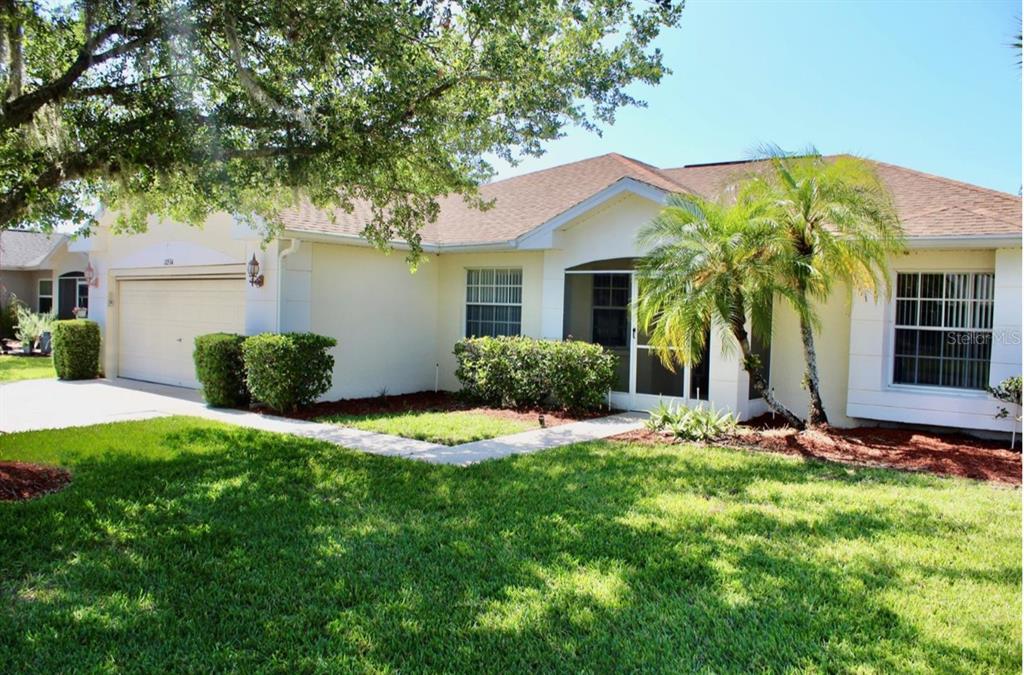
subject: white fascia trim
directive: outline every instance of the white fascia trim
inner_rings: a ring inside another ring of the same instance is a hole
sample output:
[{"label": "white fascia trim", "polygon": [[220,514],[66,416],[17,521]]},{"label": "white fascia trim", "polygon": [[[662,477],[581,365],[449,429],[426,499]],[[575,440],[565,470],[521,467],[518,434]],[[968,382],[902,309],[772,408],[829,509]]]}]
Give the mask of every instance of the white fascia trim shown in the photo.
[{"label": "white fascia trim", "polygon": [[663,205],[667,200],[669,192],[629,177],[624,177],[545,222],[514,240],[516,248],[527,249],[542,249],[551,248],[553,232],[578,217],[614,198],[628,192]]},{"label": "white fascia trim", "polygon": [[[340,233],[319,232],[291,229],[285,229],[281,236],[285,238],[292,238],[315,243],[327,243],[372,248],[372,244],[359,235]],[[438,254],[452,252],[498,251],[511,250],[515,248],[514,242],[510,241],[503,242],[470,244],[445,245],[431,244],[422,244],[421,248],[425,253]],[[393,240],[388,243],[393,249],[405,251],[411,249],[407,242],[399,240]]]},{"label": "white fascia trim", "polygon": [[980,235],[978,236],[964,236],[908,237],[906,241],[908,249],[977,249],[1018,248],[1022,246],[1022,240],[1020,236],[992,235]]}]

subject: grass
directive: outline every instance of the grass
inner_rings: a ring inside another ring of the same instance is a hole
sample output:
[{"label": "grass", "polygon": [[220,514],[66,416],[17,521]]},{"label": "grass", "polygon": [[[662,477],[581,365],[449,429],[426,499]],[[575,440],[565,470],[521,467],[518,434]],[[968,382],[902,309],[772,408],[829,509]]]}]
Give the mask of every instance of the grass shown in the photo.
[{"label": "grass", "polygon": [[0,355],[0,382],[5,382],[34,379],[56,378],[52,357],[5,355]]},{"label": "grass", "polygon": [[360,454],[317,441],[244,430],[186,418],[165,418],[66,430],[0,436],[0,458],[65,464],[75,475],[68,490],[29,502],[0,504],[0,672],[52,672],[68,670],[572,672],[663,671],[1019,672],[1021,656],[1021,492],[963,480],[804,461],[798,458],[698,447],[647,447],[601,441],[461,468]]},{"label": "grass", "polygon": [[522,432],[539,427],[539,423],[533,424],[519,420],[498,417],[486,414],[466,411],[436,412],[410,411],[360,415],[334,415],[322,417],[317,421],[333,423],[354,428],[446,445],[454,445]]}]

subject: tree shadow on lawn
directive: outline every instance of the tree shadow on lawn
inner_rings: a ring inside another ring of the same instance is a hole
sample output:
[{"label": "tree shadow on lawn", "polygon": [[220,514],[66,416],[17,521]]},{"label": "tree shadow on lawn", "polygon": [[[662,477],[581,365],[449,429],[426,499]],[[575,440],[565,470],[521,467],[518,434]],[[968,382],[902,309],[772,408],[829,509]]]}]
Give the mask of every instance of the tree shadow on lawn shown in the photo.
[{"label": "tree shadow on lawn", "polygon": [[907,664],[956,671],[1019,664],[1020,642],[1009,638],[965,645],[940,641],[899,616],[885,596],[899,590],[901,568],[885,558],[880,542],[892,537],[939,540],[968,536],[970,527],[940,517],[914,499],[838,500],[829,493],[940,487],[939,479],[715,451],[710,455],[596,443],[460,469],[365,455],[304,439],[198,425],[159,439],[179,454],[161,460],[126,453],[120,448],[74,464],[75,482],[66,492],[7,508],[0,529],[0,670],[126,667],[144,669],[242,669],[644,671],[906,668]]}]

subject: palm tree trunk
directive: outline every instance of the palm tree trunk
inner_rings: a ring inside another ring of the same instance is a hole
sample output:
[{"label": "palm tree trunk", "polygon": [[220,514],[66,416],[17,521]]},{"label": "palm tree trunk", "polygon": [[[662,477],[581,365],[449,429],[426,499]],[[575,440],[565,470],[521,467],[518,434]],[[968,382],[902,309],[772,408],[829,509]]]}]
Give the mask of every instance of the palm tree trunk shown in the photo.
[{"label": "palm tree trunk", "polygon": [[827,425],[828,419],[822,401],[820,393],[820,383],[816,360],[816,354],[812,327],[806,317],[800,316],[800,323],[801,336],[806,364],[805,380],[810,396],[808,423],[811,427]]},{"label": "palm tree trunk", "polygon": [[750,348],[749,337],[745,328],[745,313],[740,303],[738,314],[732,319],[730,328],[740,348],[743,366],[751,379],[755,389],[762,397],[771,410],[784,418],[789,425],[796,429],[804,429],[804,423],[791,411],[775,398],[768,385],[764,379],[759,368],[754,367],[755,361]]}]

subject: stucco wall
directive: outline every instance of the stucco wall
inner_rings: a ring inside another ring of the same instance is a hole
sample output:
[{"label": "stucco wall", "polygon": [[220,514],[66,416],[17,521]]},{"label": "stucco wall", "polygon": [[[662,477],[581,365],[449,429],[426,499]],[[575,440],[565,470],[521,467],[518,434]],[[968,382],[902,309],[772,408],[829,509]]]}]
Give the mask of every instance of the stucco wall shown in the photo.
[{"label": "stucco wall", "polygon": [[36,309],[37,287],[36,277],[38,273],[34,271],[18,270],[5,270],[0,272],[0,306],[6,306],[12,293],[21,301],[32,308]]},{"label": "stucco wall", "polygon": [[[821,320],[821,329],[815,335],[815,343],[823,403],[831,424],[842,427],[856,426],[857,422],[846,415],[846,405],[849,363],[851,295],[847,287],[837,288],[826,303],[815,303],[815,309]],[[800,417],[806,418],[810,396],[802,384],[805,371],[805,362],[797,315],[783,299],[776,299],[773,310],[770,386],[780,401]]]},{"label": "stucco wall", "polygon": [[324,398],[330,399],[373,396],[386,390],[389,395],[430,389],[434,387],[437,346],[437,316],[438,263],[434,257],[423,263],[415,274],[411,273],[401,252],[386,255],[372,248],[312,243],[311,297],[312,305],[310,330],[336,338],[334,384]]},{"label": "stucco wall", "polygon": [[[982,430],[1010,430],[1011,421],[993,419],[998,405],[984,392],[932,387],[920,387],[892,384],[891,373],[894,311],[892,299],[882,302],[856,297],[852,313],[850,375],[847,410],[848,415],[875,420],[894,421]],[[1016,374],[1020,373],[1020,333],[1019,310],[1021,299],[1020,274],[1020,250],[997,255],[995,250],[920,251],[893,260],[895,271],[978,272],[995,272],[996,293],[994,307],[994,327],[1001,326],[1016,333],[1016,345],[995,343],[993,350],[993,370],[1012,370],[1012,362],[1016,362]]]},{"label": "stucco wall", "polygon": [[110,229],[116,214],[107,211],[101,218],[95,233],[90,237],[71,242],[69,249],[93,265],[98,282],[89,292],[89,318],[100,324],[103,341],[102,356],[103,368],[110,375],[116,375],[116,327],[118,303],[118,279],[145,274],[160,276],[185,276],[215,273],[223,270],[240,271],[251,255],[255,254],[265,277],[264,287],[246,286],[246,333],[276,330],[276,285],[278,281],[276,265],[276,243],[264,248],[258,234],[238,224],[229,213],[212,214],[200,228],[150,217],[146,231],[139,233],[115,233]]},{"label": "stucco wall", "polygon": [[473,268],[521,268],[523,276],[521,327],[523,335],[541,337],[541,310],[543,275],[543,253],[536,251],[518,251],[503,253],[443,253],[433,259],[438,275],[437,316],[437,349],[435,358],[440,367],[440,389],[457,390],[460,386],[454,375],[456,363],[452,350],[455,343],[465,336],[466,314],[466,270]]}]

